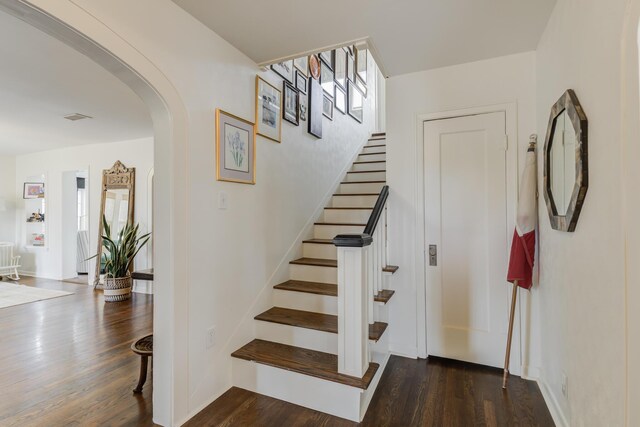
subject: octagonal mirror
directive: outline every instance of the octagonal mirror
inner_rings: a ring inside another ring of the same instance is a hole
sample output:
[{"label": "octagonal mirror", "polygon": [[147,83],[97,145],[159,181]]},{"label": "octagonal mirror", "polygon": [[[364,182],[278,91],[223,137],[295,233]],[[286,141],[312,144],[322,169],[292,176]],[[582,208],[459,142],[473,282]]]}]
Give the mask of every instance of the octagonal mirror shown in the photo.
[{"label": "octagonal mirror", "polygon": [[568,89],[552,108],[545,142],[544,155],[544,194],[552,228],[557,230],[571,232],[575,230],[588,187],[587,126],[587,119],[574,91]]}]

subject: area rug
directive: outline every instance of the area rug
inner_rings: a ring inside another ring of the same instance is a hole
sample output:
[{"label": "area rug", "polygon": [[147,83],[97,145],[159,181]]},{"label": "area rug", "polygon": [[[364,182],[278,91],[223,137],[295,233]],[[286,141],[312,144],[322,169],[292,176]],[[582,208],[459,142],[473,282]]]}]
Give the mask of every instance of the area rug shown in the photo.
[{"label": "area rug", "polygon": [[73,293],[69,292],[32,287],[23,285],[0,282],[0,309],[13,306],[64,296],[72,295]]}]

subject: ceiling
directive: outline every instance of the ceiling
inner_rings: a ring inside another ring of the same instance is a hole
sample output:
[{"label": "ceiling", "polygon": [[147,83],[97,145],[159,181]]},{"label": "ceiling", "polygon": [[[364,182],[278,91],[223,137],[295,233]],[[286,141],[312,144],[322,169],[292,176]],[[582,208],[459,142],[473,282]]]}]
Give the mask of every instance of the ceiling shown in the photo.
[{"label": "ceiling", "polygon": [[545,27],[556,0],[324,0],[320,1],[300,0],[221,0],[213,1],[191,0],[172,0],[259,64],[266,64],[296,55],[358,40],[368,39],[380,68],[389,76],[430,69],[527,51],[534,50]]},{"label": "ceiling", "polygon": [[[152,123],[146,106],[134,92],[114,76],[82,54],[26,23],[0,11],[0,105],[0,155],[12,156],[76,145],[121,141],[153,136]],[[94,118],[72,122],[62,117],[76,113],[83,114]]]}]

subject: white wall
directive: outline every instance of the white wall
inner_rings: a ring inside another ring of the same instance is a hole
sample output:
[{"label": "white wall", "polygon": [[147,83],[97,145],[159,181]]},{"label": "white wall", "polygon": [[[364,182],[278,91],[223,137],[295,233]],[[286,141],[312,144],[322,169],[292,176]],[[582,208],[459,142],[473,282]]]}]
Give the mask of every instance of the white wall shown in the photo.
[{"label": "white wall", "polygon": [[0,199],[4,199],[7,211],[0,212],[0,241],[7,242],[15,242],[16,237],[15,230],[15,167],[16,161],[15,157],[10,157],[0,156]]},{"label": "white wall", "polygon": [[[390,247],[390,262],[400,267],[399,271],[391,277],[390,286],[397,291],[390,303],[390,343],[392,351],[412,357],[425,356],[420,350],[420,338],[424,346],[424,313],[420,313],[416,305],[424,285],[424,273],[421,261],[422,251],[417,245],[419,229],[417,183],[417,166],[421,159],[417,152],[417,116],[432,113],[516,102],[518,139],[519,152],[519,163],[523,164],[529,136],[536,131],[535,108],[535,52],[530,52],[450,67],[392,77],[387,80],[386,109],[388,164],[387,177],[391,193],[389,205],[390,213],[389,231]],[[522,291],[520,301],[523,307],[523,314],[531,317],[528,322],[524,321],[523,340],[525,372],[532,376],[537,375],[536,369],[539,365],[539,339],[537,325],[537,291],[535,287],[529,295]]]},{"label": "white wall", "polygon": [[[566,89],[574,88],[589,120],[589,189],[575,233],[564,233],[551,230],[544,203],[540,207],[540,298],[542,338],[542,381],[562,417],[572,425],[625,425],[625,335],[624,242],[622,210],[621,80],[621,43],[626,4],[625,0],[559,0],[538,46],[537,91],[538,130],[541,135],[546,129],[550,108]],[[562,395],[561,373],[568,375],[568,398]],[[637,20],[631,32],[637,32]],[[630,364],[636,365],[638,360],[628,360]],[[636,259],[628,261],[638,264]]]},{"label": "white wall", "polygon": [[[67,238],[64,233],[63,200],[65,193],[63,184],[65,175],[75,181],[75,171],[85,170],[89,172],[88,186],[89,192],[89,250],[92,255],[97,250],[97,236],[100,217],[101,184],[102,170],[111,168],[116,161],[120,160],[128,167],[136,167],[136,186],[135,219],[145,232],[148,228],[148,206],[150,202],[147,182],[148,176],[153,167],[153,156],[154,144],[153,137],[114,143],[88,145],[72,147],[18,156],[16,160],[14,195],[16,195],[17,207],[16,227],[21,254],[22,271],[26,274],[59,280],[64,278],[63,265],[69,248],[64,243]],[[22,183],[32,175],[44,175],[46,179],[46,232],[47,246],[43,248],[26,247],[25,219],[29,214],[25,212],[22,197]],[[146,268],[147,260],[143,249],[136,261],[136,268]],[[91,284],[94,271],[90,269],[88,279]],[[75,266],[75,251],[71,257]],[[73,177],[67,172],[74,172]]]},{"label": "white wall", "polygon": [[[282,278],[290,255],[290,249],[333,183],[370,132],[374,120],[371,111],[367,111],[365,124],[359,125],[349,117],[336,112],[336,120],[331,123],[325,119],[324,140],[317,140],[307,134],[304,125],[295,127],[283,122],[283,144],[278,144],[259,138],[257,142],[257,184],[253,186],[215,181],[214,111],[217,107],[253,121],[255,98],[255,75],[260,72],[254,63],[169,0],[117,1],[79,0],[72,2],[40,0],[32,2],[66,20],[77,20],[89,31],[97,28],[95,20],[105,25],[106,32],[96,30],[93,36],[119,47],[120,37],[144,56],[174,87],[187,110],[186,152],[170,152],[174,159],[186,154],[186,163],[170,183],[159,182],[156,188],[168,191],[176,185],[176,194],[187,199],[183,205],[171,196],[173,213],[186,207],[188,230],[186,236],[177,236],[175,240],[187,243],[178,255],[188,258],[188,272],[175,287],[189,296],[185,313],[188,324],[173,336],[159,336],[159,345],[171,338],[171,348],[180,347],[174,366],[188,366],[188,372],[173,371],[173,402],[155,406],[154,420],[164,423],[170,418],[176,423],[182,422],[227,389],[230,384],[230,353],[253,336],[252,307],[269,298],[265,290]],[[205,349],[206,330],[215,325],[217,345],[212,349]],[[228,210],[217,210],[219,191],[228,192]],[[262,73],[266,78],[281,85],[281,81],[271,73]],[[161,389],[154,387],[154,403]],[[170,320],[180,327],[182,318]]]}]

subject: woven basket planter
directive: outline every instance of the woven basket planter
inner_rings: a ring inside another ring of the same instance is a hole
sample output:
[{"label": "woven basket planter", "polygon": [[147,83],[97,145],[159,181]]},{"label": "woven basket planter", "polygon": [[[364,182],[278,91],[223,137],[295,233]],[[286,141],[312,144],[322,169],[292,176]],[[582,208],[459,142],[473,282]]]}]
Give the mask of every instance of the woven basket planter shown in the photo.
[{"label": "woven basket planter", "polygon": [[132,280],[133,279],[130,276],[119,278],[104,278],[104,298],[105,302],[117,302],[129,300],[131,298]]}]

